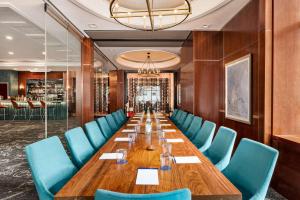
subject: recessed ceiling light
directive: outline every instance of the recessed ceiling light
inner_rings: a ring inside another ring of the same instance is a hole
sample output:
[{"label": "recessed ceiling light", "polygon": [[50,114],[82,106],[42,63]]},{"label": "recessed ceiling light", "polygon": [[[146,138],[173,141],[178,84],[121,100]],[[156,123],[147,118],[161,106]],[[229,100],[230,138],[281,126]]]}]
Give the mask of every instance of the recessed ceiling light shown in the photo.
[{"label": "recessed ceiling light", "polygon": [[13,68],[13,70],[18,70],[18,68]]},{"label": "recessed ceiling light", "polygon": [[95,24],[88,24],[89,28],[97,28],[97,25]]},{"label": "recessed ceiling light", "polygon": [[209,28],[209,25],[203,25],[203,28]]},{"label": "recessed ceiling light", "polygon": [[14,52],[10,51],[7,53],[10,55],[14,55]]},{"label": "recessed ceiling light", "polygon": [[27,22],[23,21],[0,21],[1,24],[24,24]]},{"label": "recessed ceiling light", "polygon": [[24,35],[27,35],[25,36],[32,37],[43,37],[46,35],[42,33],[28,33]]},{"label": "recessed ceiling light", "polygon": [[8,35],[5,37],[7,40],[13,40],[13,37]]},{"label": "recessed ceiling light", "polygon": [[44,55],[47,53],[44,51],[41,53]]}]

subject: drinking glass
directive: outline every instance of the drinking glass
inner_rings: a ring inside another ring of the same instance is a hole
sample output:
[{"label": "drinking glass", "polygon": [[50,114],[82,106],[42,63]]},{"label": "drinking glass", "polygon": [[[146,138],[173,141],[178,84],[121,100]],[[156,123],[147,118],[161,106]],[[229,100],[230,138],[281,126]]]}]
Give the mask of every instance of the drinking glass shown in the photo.
[{"label": "drinking glass", "polygon": [[116,153],[119,153],[121,156],[117,158],[117,164],[123,164],[127,163],[127,150],[125,149],[117,149]]},{"label": "drinking glass", "polygon": [[160,158],[161,170],[170,170],[171,168],[172,157],[170,155],[160,154]]},{"label": "drinking glass", "polygon": [[141,128],[139,124],[135,126],[135,130],[136,134],[139,134],[141,130]]},{"label": "drinking glass", "polygon": [[132,133],[128,134],[129,139],[129,143],[135,143],[136,138],[136,134],[135,133]]},{"label": "drinking glass", "polygon": [[159,140],[161,141],[165,139],[165,132],[161,130],[158,130],[157,134],[158,133]]},{"label": "drinking glass", "polygon": [[171,156],[172,148],[172,144],[168,143],[163,143],[162,146],[162,154]]}]

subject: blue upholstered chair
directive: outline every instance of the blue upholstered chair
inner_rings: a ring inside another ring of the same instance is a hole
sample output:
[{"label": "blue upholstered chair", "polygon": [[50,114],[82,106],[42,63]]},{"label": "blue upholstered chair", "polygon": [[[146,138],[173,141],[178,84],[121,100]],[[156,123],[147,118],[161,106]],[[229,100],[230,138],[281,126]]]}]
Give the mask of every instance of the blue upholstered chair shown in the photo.
[{"label": "blue upholstered chair", "polygon": [[109,123],[110,128],[114,131],[112,132],[116,132],[119,128],[117,124],[112,115],[113,114],[109,114],[104,117],[106,118],[108,125]]},{"label": "blue upholstered chair", "polygon": [[118,116],[119,116],[119,120],[120,118],[122,122],[122,126],[125,122],[126,124],[127,118],[122,110],[123,109],[118,109],[120,110],[116,111]]},{"label": "blue upholstered chair", "polygon": [[199,151],[203,152],[207,150],[210,146],[212,141],[216,126],[216,124],[212,122],[208,121],[205,121],[202,126],[198,133],[197,133],[192,141],[192,142],[199,150]]},{"label": "blue upholstered chair", "polygon": [[103,117],[96,119],[96,120],[103,134],[107,140],[114,134],[113,130],[111,129],[105,117]]},{"label": "blue upholstered chair", "polygon": [[173,121],[174,120],[177,113],[178,113],[178,109],[174,109],[174,110],[171,116],[170,117],[171,120]]},{"label": "blue upholstered chair", "polygon": [[191,200],[191,193],[189,189],[181,189],[169,192],[160,193],[146,194],[130,194],[114,192],[100,189],[98,189],[95,194],[95,200],[104,200],[102,199],[109,200]]},{"label": "blue upholstered chair", "polygon": [[27,158],[34,182],[38,193],[39,199],[44,200],[53,200],[55,195],[69,180],[77,171],[77,169],[72,162],[65,151],[63,146],[57,135],[37,142],[26,146],[25,150]]},{"label": "blue upholstered chair", "polygon": [[184,122],[188,114],[187,112],[182,112],[181,116],[180,116],[178,121],[175,123],[177,127],[180,127]]},{"label": "blue upholstered chair", "polygon": [[185,120],[182,124],[182,125],[179,126],[179,129],[184,132],[187,131],[187,130],[189,127],[194,117],[194,115],[192,114],[188,114]]},{"label": "blue upholstered chair", "polygon": [[223,170],[223,174],[239,189],[242,194],[244,200],[261,200],[265,199],[266,194],[272,177],[279,153],[276,149],[270,147],[255,141],[249,139],[243,138],[239,144],[228,166]]},{"label": "blue upholstered chair", "polygon": [[123,121],[123,125],[127,120],[127,118],[123,110],[124,109],[119,109],[118,112],[120,114]]},{"label": "blue upholstered chair", "polygon": [[221,126],[218,131],[210,147],[205,151],[202,153],[221,171],[226,168],[230,160],[234,144],[236,137],[236,131],[233,130],[225,127]]},{"label": "blue upholstered chair", "polygon": [[81,168],[92,156],[95,152],[95,150],[90,143],[82,128],[78,127],[73,129],[68,130],[65,134],[65,136],[67,143],[68,148],[70,151],[71,156],[73,161],[78,168]]},{"label": "blue upholstered chair", "polygon": [[84,125],[84,128],[86,132],[86,134],[90,142],[95,150],[97,150],[103,146],[105,144],[106,140],[106,139],[102,133],[99,126],[98,125],[96,121],[91,121],[93,122],[89,122]]},{"label": "blue upholstered chair", "polygon": [[183,113],[183,111],[182,110],[178,110],[178,111],[175,117],[174,116],[174,120],[172,120],[174,124],[177,124],[179,120],[179,119]]},{"label": "blue upholstered chair", "polygon": [[194,140],[193,139],[196,135],[199,130],[200,130],[202,123],[202,118],[197,116],[194,116],[194,117],[188,129],[184,133],[190,140]]},{"label": "blue upholstered chair", "polygon": [[121,120],[120,116],[117,111],[115,112],[113,112],[112,115],[119,129],[123,124],[122,119]]}]

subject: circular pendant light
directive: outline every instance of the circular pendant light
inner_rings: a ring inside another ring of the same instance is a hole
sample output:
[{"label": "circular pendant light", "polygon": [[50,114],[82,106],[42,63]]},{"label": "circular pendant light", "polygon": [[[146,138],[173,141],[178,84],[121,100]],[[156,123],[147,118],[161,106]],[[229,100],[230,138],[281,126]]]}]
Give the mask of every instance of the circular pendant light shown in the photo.
[{"label": "circular pendant light", "polygon": [[186,20],[191,13],[191,6],[189,0],[110,0],[110,11],[111,17],[121,24],[127,27],[139,30],[150,31],[154,31],[166,29],[176,26]]}]

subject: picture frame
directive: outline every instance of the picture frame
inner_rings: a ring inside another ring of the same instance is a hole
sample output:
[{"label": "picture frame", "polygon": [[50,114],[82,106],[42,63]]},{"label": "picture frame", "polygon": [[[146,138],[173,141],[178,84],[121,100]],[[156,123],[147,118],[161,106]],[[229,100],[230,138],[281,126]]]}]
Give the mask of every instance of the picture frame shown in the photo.
[{"label": "picture frame", "polygon": [[252,58],[251,54],[249,54],[232,61],[225,64],[225,118],[229,119],[248,124],[251,124],[251,118],[252,114],[251,109],[251,88]]}]

